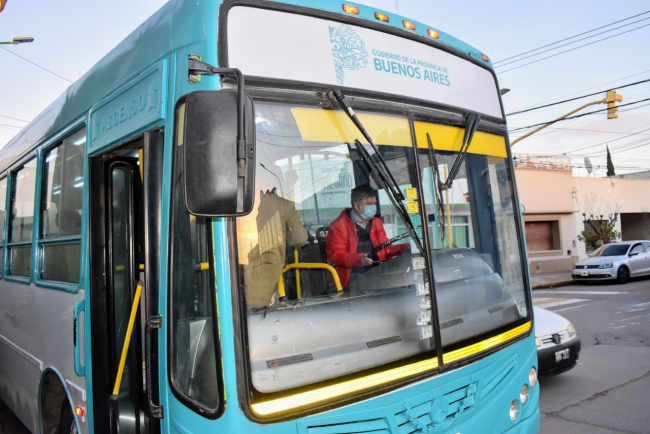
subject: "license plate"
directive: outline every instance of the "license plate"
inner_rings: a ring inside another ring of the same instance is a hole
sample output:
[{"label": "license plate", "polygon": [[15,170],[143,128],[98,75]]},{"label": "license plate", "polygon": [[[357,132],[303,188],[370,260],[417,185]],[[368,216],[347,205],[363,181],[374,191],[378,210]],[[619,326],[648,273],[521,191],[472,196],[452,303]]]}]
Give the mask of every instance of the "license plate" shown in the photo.
[{"label": "license plate", "polygon": [[555,352],[556,363],[557,362],[559,362],[563,360],[569,359],[570,355],[569,354],[570,349],[566,349]]},{"label": "license plate", "polygon": [[582,270],[581,272],[581,276],[589,276],[589,271],[587,270]]}]

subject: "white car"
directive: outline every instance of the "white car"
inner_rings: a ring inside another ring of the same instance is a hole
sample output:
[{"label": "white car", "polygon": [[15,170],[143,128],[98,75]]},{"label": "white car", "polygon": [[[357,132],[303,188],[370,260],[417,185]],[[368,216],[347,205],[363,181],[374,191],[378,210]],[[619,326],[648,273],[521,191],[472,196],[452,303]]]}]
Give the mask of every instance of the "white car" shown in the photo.
[{"label": "white car", "polygon": [[578,283],[587,281],[604,280],[617,280],[617,282],[622,284],[627,283],[631,277],[650,275],[650,241],[642,240],[606,244],[600,247],[589,255],[589,257],[576,263],[572,272],[572,278]]},{"label": "white car", "polygon": [[538,377],[546,377],[556,375],[572,369],[576,364],[578,360],[581,344],[574,327],[567,319],[555,313],[534,305],[534,314],[535,330],[538,358]]}]

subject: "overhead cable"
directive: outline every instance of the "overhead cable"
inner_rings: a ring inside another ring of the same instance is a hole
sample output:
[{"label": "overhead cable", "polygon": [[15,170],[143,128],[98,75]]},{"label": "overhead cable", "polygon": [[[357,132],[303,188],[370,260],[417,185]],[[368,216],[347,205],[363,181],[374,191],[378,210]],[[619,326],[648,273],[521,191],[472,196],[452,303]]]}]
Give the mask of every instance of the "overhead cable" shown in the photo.
[{"label": "overhead cable", "polygon": [[494,62],[494,65],[501,63],[506,61],[544,48],[581,36],[613,25],[621,22],[629,20],[636,17],[648,14],[650,11],[648,11],[617,21],[611,23],[588,31],[557,41],[553,43],[542,46],[532,50],[527,51],[511,57]]}]

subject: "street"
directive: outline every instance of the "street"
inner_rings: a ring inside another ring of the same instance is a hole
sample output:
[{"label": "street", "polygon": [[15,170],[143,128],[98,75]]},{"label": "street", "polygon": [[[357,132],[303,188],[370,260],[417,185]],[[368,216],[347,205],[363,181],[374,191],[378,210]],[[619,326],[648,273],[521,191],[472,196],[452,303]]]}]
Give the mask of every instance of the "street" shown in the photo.
[{"label": "street", "polygon": [[[592,433],[597,434],[630,433],[647,433],[650,422],[650,402],[646,396],[650,386],[650,279],[645,278],[623,285],[611,284],[571,285],[553,289],[540,289],[533,292],[535,304],[555,312],[569,319],[576,328],[582,344],[580,359],[581,363],[571,370],[560,375],[540,380],[541,393],[540,408],[542,415],[540,432],[546,434]],[[29,433],[4,404],[0,402],[0,433],[23,434]]]},{"label": "street", "polygon": [[540,380],[541,391],[540,408],[542,415],[540,432],[546,434],[592,433],[596,434],[627,433],[649,433],[650,413],[650,402],[647,398],[647,392],[650,388],[650,279],[634,280],[626,285],[608,284],[573,285],[552,289],[535,290],[533,294],[536,305],[555,312],[569,319],[575,327],[582,344],[580,359],[581,363],[571,370],[558,376]]}]

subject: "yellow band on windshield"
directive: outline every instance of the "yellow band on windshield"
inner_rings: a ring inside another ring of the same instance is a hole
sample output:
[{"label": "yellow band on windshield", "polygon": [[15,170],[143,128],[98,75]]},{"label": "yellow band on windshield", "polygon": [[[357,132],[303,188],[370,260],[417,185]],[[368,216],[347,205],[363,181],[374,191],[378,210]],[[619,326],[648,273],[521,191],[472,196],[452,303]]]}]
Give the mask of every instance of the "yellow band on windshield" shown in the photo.
[{"label": "yellow band on windshield", "polygon": [[[345,113],[339,110],[330,110],[294,107],[291,111],[304,141],[351,143],[358,139],[363,143],[368,143]],[[361,113],[356,114],[375,144],[408,147],[412,146],[409,124],[406,118],[391,116]]]},{"label": "yellow band on windshield", "polygon": [[[331,110],[295,107],[291,110],[303,141],[321,142],[352,143],[358,138],[363,144],[367,142],[345,113],[339,110]],[[409,123],[406,118],[394,116],[363,113],[356,113],[359,119],[376,145],[386,145],[404,147],[412,147]],[[427,148],[428,144],[426,134],[429,133],[436,151],[459,151],[464,137],[465,129],[463,128],[417,121],[414,123],[418,148]],[[468,152],[474,154],[478,154],[504,158],[507,157],[505,137],[476,131]]]},{"label": "yellow band on windshield", "polygon": [[[430,135],[433,147],[437,151],[448,151],[459,152],[464,137],[465,129],[463,128],[415,121],[415,132],[418,148],[428,148],[427,133]],[[469,148],[468,153],[492,156],[496,157],[507,158],[505,137],[477,131],[474,135],[473,139]]]}]

